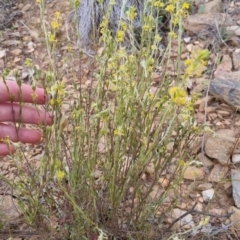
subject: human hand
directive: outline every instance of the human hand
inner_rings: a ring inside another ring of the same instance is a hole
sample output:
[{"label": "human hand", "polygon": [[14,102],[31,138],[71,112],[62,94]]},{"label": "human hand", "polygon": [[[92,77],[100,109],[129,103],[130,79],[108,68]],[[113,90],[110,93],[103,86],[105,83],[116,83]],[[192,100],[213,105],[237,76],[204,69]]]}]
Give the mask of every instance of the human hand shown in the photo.
[{"label": "human hand", "polygon": [[[18,130],[15,125],[10,123],[18,123],[21,118],[21,123],[30,124],[41,124],[51,125],[53,120],[50,114],[45,112],[44,110],[37,110],[36,108],[27,106],[21,106],[17,102],[43,104],[46,102],[46,98],[44,90],[41,88],[37,88],[33,91],[32,87],[26,84],[22,84],[20,92],[19,87],[16,82],[10,81],[6,81],[6,85],[1,79],[0,82],[0,156],[4,156],[14,152],[16,150],[13,145],[9,146],[1,140],[8,138],[13,142],[31,143],[34,144],[40,142],[42,136],[40,131],[36,130],[33,130],[21,127]],[[35,100],[33,100],[33,96],[37,96]]]}]

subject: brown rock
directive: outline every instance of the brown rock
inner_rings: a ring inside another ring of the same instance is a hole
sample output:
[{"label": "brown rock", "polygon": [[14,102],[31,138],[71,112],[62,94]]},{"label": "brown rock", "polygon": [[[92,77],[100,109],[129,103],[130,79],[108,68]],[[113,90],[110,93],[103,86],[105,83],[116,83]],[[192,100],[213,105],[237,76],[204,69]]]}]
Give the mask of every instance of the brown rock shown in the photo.
[{"label": "brown rock", "polygon": [[239,209],[240,206],[240,183],[239,185],[240,179],[240,169],[232,169],[231,172],[232,188],[233,192],[233,196],[235,204]]},{"label": "brown rock", "polygon": [[188,166],[185,171],[184,174],[184,179],[191,180],[203,180],[204,178],[205,173],[202,167],[200,168],[193,166]]},{"label": "brown rock", "polygon": [[219,26],[225,24],[230,21],[227,17],[226,14],[217,13],[215,14],[209,14],[203,13],[205,14],[196,14],[188,16],[184,22],[184,26],[185,30],[195,34],[201,32],[203,32],[210,28],[216,29],[216,22],[217,22]]},{"label": "brown rock", "polygon": [[205,145],[205,149],[206,155],[217,160],[220,164],[224,165],[229,164],[229,160],[231,152],[233,149],[235,143],[235,139],[234,137],[235,133],[233,130],[225,129],[221,129],[223,130],[219,130],[216,132],[216,136],[212,136],[208,138]]},{"label": "brown rock", "polygon": [[201,153],[199,153],[197,157],[197,159],[201,161],[203,164],[205,166],[210,169],[210,167],[211,169],[214,165],[213,161],[208,158],[208,157]]},{"label": "brown rock", "polygon": [[240,55],[239,51],[234,51],[232,56],[233,60],[233,62],[234,70],[240,70]]},{"label": "brown rock", "polygon": [[212,188],[213,184],[212,186],[212,183],[202,183],[204,184],[199,184],[196,188],[196,190],[200,190],[201,191],[206,190]]},{"label": "brown rock", "polygon": [[220,165],[221,164],[216,164],[213,169],[212,169],[208,178],[208,181],[211,182],[218,182],[222,180],[224,178],[225,178],[228,171],[228,167]]},{"label": "brown rock", "polygon": [[1,202],[0,208],[2,213],[4,214],[6,218],[4,218],[4,220],[9,221],[13,221],[19,217],[20,217],[21,213],[21,211],[18,205],[17,200],[8,195],[6,196],[2,196],[0,200]]},{"label": "brown rock", "polygon": [[240,236],[240,209],[237,208],[233,206],[231,206],[228,210],[229,213],[234,212],[230,217],[230,220],[233,225],[231,226],[232,230],[236,232],[239,238]]},{"label": "brown rock", "polygon": [[22,50],[20,49],[15,49],[11,51],[11,53],[17,56],[21,54],[22,52]]},{"label": "brown rock", "polygon": [[206,13],[211,14],[216,13],[220,13],[222,9],[222,1],[220,0],[214,0],[209,2],[205,4],[204,3],[204,8],[202,13]]}]

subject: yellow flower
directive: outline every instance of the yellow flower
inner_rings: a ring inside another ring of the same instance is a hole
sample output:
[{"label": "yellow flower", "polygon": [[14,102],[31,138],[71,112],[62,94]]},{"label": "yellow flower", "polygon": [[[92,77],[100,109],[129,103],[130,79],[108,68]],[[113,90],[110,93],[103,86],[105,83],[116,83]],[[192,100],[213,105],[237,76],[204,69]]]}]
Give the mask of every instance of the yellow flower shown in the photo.
[{"label": "yellow flower", "polygon": [[49,42],[52,43],[57,42],[57,40],[55,36],[55,34],[50,34],[49,37]]},{"label": "yellow flower", "polygon": [[169,31],[169,36],[173,38],[177,38],[177,34],[175,32],[171,31],[170,33]]},{"label": "yellow flower", "polygon": [[124,41],[125,33],[124,31],[119,30],[116,35],[116,41],[119,42],[123,42]]},{"label": "yellow flower", "polygon": [[61,23],[60,23],[56,20],[55,20],[51,22],[51,25],[53,29],[59,29],[61,27]]},{"label": "yellow flower", "polygon": [[173,12],[175,8],[174,5],[170,4],[164,9],[168,12],[170,13],[174,13]]},{"label": "yellow flower", "polygon": [[160,42],[162,39],[162,37],[158,34],[156,34],[154,38],[154,39],[156,42]]},{"label": "yellow flower", "polygon": [[38,96],[35,92],[31,94],[32,98],[34,103],[36,103],[36,101],[38,97]]},{"label": "yellow flower", "polygon": [[61,181],[61,179],[62,181],[65,176],[66,175],[64,171],[58,170],[56,173],[56,178]]},{"label": "yellow flower", "polygon": [[171,87],[169,90],[169,94],[173,102],[178,105],[181,106],[185,104],[187,100],[187,95],[186,91],[182,88],[178,87]]},{"label": "yellow flower", "polygon": [[56,11],[54,15],[56,20],[59,20],[60,18],[61,13],[57,11],[57,13]]},{"label": "yellow flower", "polygon": [[182,9],[189,9],[190,5],[188,4],[190,3],[184,2],[182,6]]},{"label": "yellow flower", "polygon": [[38,4],[41,4],[42,2],[42,0],[36,0]]},{"label": "yellow flower", "polygon": [[163,8],[164,7],[164,3],[160,1],[155,1],[153,5],[154,7]]},{"label": "yellow flower", "polygon": [[126,13],[130,20],[134,20],[137,15],[136,8],[132,6],[131,6],[129,10],[129,11],[126,12]]},{"label": "yellow flower", "polygon": [[184,63],[185,66],[187,66],[191,65],[192,61],[191,59],[186,59]]},{"label": "yellow flower", "polygon": [[123,134],[124,136],[123,131],[121,127],[118,127],[118,128],[114,130],[114,135],[117,136],[123,136]]}]

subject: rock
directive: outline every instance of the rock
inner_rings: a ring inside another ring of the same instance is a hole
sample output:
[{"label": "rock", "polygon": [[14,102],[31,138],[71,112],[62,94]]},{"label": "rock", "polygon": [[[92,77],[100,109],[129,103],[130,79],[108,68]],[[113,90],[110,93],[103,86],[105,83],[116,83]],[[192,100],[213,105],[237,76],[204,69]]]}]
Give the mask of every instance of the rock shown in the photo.
[{"label": "rock", "polygon": [[240,27],[236,25],[234,26],[227,27],[227,31],[231,32],[229,33],[233,33],[237,36],[240,36]]},{"label": "rock", "polygon": [[240,179],[240,169],[232,169],[231,172],[232,187],[233,191],[233,196],[235,204],[239,209],[240,207],[240,183],[239,185]]},{"label": "rock", "polygon": [[20,55],[22,52],[22,50],[20,49],[15,49],[10,52],[16,56]]},{"label": "rock", "polygon": [[6,56],[6,50],[0,50],[0,59]]},{"label": "rock", "polygon": [[[193,221],[193,218],[191,214],[189,214],[187,215],[180,220],[174,224],[173,228],[176,230],[182,229],[180,228],[185,225],[189,225],[193,228],[195,225]],[[186,213],[186,211],[176,208],[171,211],[171,216],[173,220],[174,220],[180,217],[181,216]]]},{"label": "rock", "polygon": [[0,69],[4,69],[5,66],[4,61],[3,59],[0,59]]},{"label": "rock", "polygon": [[217,110],[218,115],[219,114],[223,117],[227,117],[231,115],[231,112],[223,110]]},{"label": "rock", "polygon": [[30,9],[32,5],[33,4],[28,3],[30,4],[26,4],[25,6],[22,6],[24,7],[20,10],[24,13]]},{"label": "rock", "polygon": [[164,191],[163,190],[159,184],[155,184],[157,185],[154,185],[152,190],[149,195],[152,200],[156,200],[162,195]]},{"label": "rock", "polygon": [[212,186],[212,183],[202,183],[204,184],[199,184],[196,188],[196,190],[200,190],[201,191],[206,190],[212,188],[213,184]]},{"label": "rock", "polygon": [[234,137],[235,133],[233,130],[225,129],[221,129],[223,130],[219,130],[216,132],[216,136],[212,136],[208,138],[205,145],[205,149],[206,155],[217,160],[220,164],[225,165],[229,164],[229,160],[231,152],[233,149],[235,143],[235,139]]},{"label": "rock", "polygon": [[15,220],[20,217],[21,213],[21,211],[18,205],[17,200],[13,198],[9,195],[5,195],[7,196],[1,196],[0,201],[1,202],[0,206],[1,212],[4,216],[4,221],[10,222]]},{"label": "rock", "polygon": [[209,189],[202,191],[203,200],[206,202],[209,202],[211,199],[212,201],[212,199],[214,195],[214,189],[210,188],[212,189]]},{"label": "rock", "polygon": [[238,237],[240,237],[240,209],[237,208],[233,206],[231,206],[228,210],[229,213],[234,212],[230,217],[230,222],[231,220],[232,225],[231,227],[233,231],[237,233]]},{"label": "rock", "polygon": [[228,54],[224,54],[221,62],[217,67],[216,71],[220,69],[223,71],[227,72],[231,72],[233,68],[232,64],[232,60],[230,56]]},{"label": "rock", "polygon": [[235,78],[237,79],[215,79],[210,82],[209,92],[214,96],[219,99],[222,100],[227,103],[231,106],[236,109],[240,109],[240,101],[239,97],[240,91],[240,84],[239,77]]},{"label": "rock", "polygon": [[205,166],[209,169],[211,169],[214,165],[213,161],[208,158],[208,157],[201,153],[200,152],[197,156],[197,159],[202,162],[204,166]]},{"label": "rock", "polygon": [[200,168],[193,166],[188,166],[184,172],[184,179],[191,180],[202,180],[204,179],[205,173],[202,167]]},{"label": "rock", "polygon": [[236,71],[240,70],[240,53],[238,51],[234,51],[232,55],[233,60],[233,64],[234,70],[238,70]]},{"label": "rock", "polygon": [[207,96],[205,97],[200,99],[195,102],[194,105],[195,108],[201,108],[199,107],[204,106],[206,105],[204,104],[209,105],[214,101],[214,98],[211,96]]},{"label": "rock", "polygon": [[235,164],[240,162],[240,154],[236,153],[237,154],[233,154],[232,157],[232,162]]},{"label": "rock", "polygon": [[223,178],[225,178],[228,171],[228,167],[220,165],[221,164],[216,164],[213,169],[212,169],[208,178],[208,181],[211,182],[218,182]]},{"label": "rock", "polygon": [[205,4],[204,3],[204,8],[202,13],[214,14],[215,13],[220,13],[222,9],[222,1],[220,0],[214,0],[209,2]]},{"label": "rock", "polygon": [[185,30],[189,32],[191,34],[199,34],[199,32],[207,32],[207,31],[209,28],[216,29],[216,22],[217,22],[219,27],[228,23],[230,20],[226,14],[219,13],[213,14],[209,14],[203,13],[205,14],[196,14],[190,15],[186,18],[184,22],[184,26]]},{"label": "rock", "polygon": [[155,170],[155,167],[153,162],[151,162],[146,166],[145,171],[145,172],[151,175],[154,174]]}]

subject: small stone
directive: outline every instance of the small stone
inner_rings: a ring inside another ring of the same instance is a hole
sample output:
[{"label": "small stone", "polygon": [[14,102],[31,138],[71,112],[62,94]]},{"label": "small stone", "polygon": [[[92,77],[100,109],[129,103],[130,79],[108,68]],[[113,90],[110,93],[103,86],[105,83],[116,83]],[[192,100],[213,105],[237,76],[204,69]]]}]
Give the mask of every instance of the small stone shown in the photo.
[{"label": "small stone", "polygon": [[233,154],[232,157],[232,162],[235,164],[240,162],[240,154]]},{"label": "small stone", "polygon": [[205,173],[202,167],[200,168],[193,166],[188,166],[184,172],[184,179],[191,180],[202,180],[204,179]]},{"label": "small stone", "polygon": [[232,169],[231,172],[232,187],[233,191],[233,196],[235,204],[239,209],[240,207],[240,183],[239,185],[240,179],[240,169]]},{"label": "small stone", "polygon": [[208,138],[205,145],[205,149],[206,155],[212,158],[217,160],[220,164],[225,165],[229,164],[229,159],[235,142],[235,138],[234,137],[235,133],[233,130],[225,129],[221,129],[223,130],[219,130],[216,132],[216,136],[212,136]]},{"label": "small stone", "polygon": [[231,113],[229,111],[219,110],[216,112],[221,115],[223,117],[227,117],[231,115]]},{"label": "small stone", "polygon": [[187,37],[183,38],[183,39],[185,43],[189,43],[191,39],[191,37]]},{"label": "small stone", "polygon": [[0,205],[1,212],[7,217],[3,219],[5,220],[3,221],[13,221],[21,215],[21,211],[18,205],[17,200],[8,195],[4,196],[1,196],[0,200],[1,202],[1,207]]},{"label": "small stone", "polygon": [[151,175],[155,172],[155,167],[153,162],[152,162],[148,164],[145,169],[145,172]]},{"label": "small stone", "polygon": [[0,59],[6,56],[6,51],[4,50],[0,50]]},{"label": "small stone", "polygon": [[11,51],[11,53],[17,56],[21,54],[22,52],[22,50],[20,49],[15,49]]},{"label": "small stone", "polygon": [[4,65],[4,60],[2,59],[0,59],[0,69],[4,69],[5,63]]},{"label": "small stone", "polygon": [[217,182],[221,181],[222,178],[226,178],[226,175],[228,171],[228,167],[227,166],[223,166],[219,164],[215,164],[213,169],[212,169],[208,178],[208,181],[211,182]]},{"label": "small stone", "polygon": [[222,209],[214,208],[209,211],[211,214],[219,216],[222,215],[226,214],[226,212]]},{"label": "small stone", "polygon": [[204,210],[203,209],[203,205],[202,202],[198,202],[195,208],[195,210],[200,211]]},{"label": "small stone", "polygon": [[240,70],[240,53],[235,51],[234,51],[232,55],[233,61],[234,70]]},{"label": "small stone", "polygon": [[23,7],[21,10],[22,12],[26,12],[27,11],[31,8],[32,4],[27,4],[24,6]]},{"label": "small stone", "polygon": [[156,200],[162,195],[163,191],[159,185],[157,184],[158,185],[154,185],[152,190],[149,195],[150,196],[152,200]]},{"label": "small stone", "polygon": [[186,48],[188,52],[192,52],[193,44],[188,44],[186,47]]},{"label": "small stone", "polygon": [[212,188],[213,184],[212,186],[212,183],[202,183],[204,184],[199,184],[196,188],[196,190],[200,190],[201,191],[206,190]]},{"label": "small stone", "polygon": [[[193,228],[195,225],[193,221],[193,218],[191,214],[189,214],[187,215],[180,220],[174,224],[173,228],[176,230],[177,230],[181,229],[184,225],[188,224],[189,225]],[[180,217],[184,214],[186,213],[186,211],[176,208],[172,210],[171,215],[172,219],[174,220]]]},{"label": "small stone", "polygon": [[231,227],[233,231],[237,233],[238,237],[240,237],[240,209],[237,208],[233,206],[232,206],[228,209],[228,213],[234,213],[230,216],[230,220],[232,224],[232,226]]},{"label": "small stone", "polygon": [[214,98],[211,96],[207,96],[205,97],[200,99],[195,102],[194,105],[195,108],[199,108],[202,103],[203,106],[207,105],[207,106],[214,102]]},{"label": "small stone", "polygon": [[227,31],[232,32],[237,36],[240,36],[240,27],[236,25],[234,26],[227,27]]},{"label": "small stone", "polygon": [[181,204],[177,204],[177,208],[182,209],[183,210],[187,208],[187,204],[183,202]]},{"label": "small stone", "polygon": [[97,179],[101,177],[102,175],[102,171],[101,171],[97,169],[94,171],[94,178]]},{"label": "small stone", "polygon": [[158,183],[164,188],[166,188],[169,184],[169,180],[166,178],[161,177],[160,179],[159,177]]},{"label": "small stone", "polygon": [[210,167],[211,169],[214,165],[213,161],[208,158],[205,154],[199,153],[197,157],[197,159],[201,161],[203,164],[205,166],[210,169]]},{"label": "small stone", "polygon": [[160,81],[161,79],[161,74],[158,72],[154,72],[153,75],[153,81],[156,82]]},{"label": "small stone", "polygon": [[211,189],[206,190],[202,191],[203,200],[206,202],[208,202],[213,198],[214,194],[214,189],[211,188]]},{"label": "small stone", "polygon": [[171,142],[167,144],[166,149],[167,147],[167,152],[170,153],[173,151],[174,142]]},{"label": "small stone", "polygon": [[205,4],[204,3],[204,8],[202,13],[210,14],[217,13],[221,12],[222,6],[222,0],[214,0],[209,2]]}]

